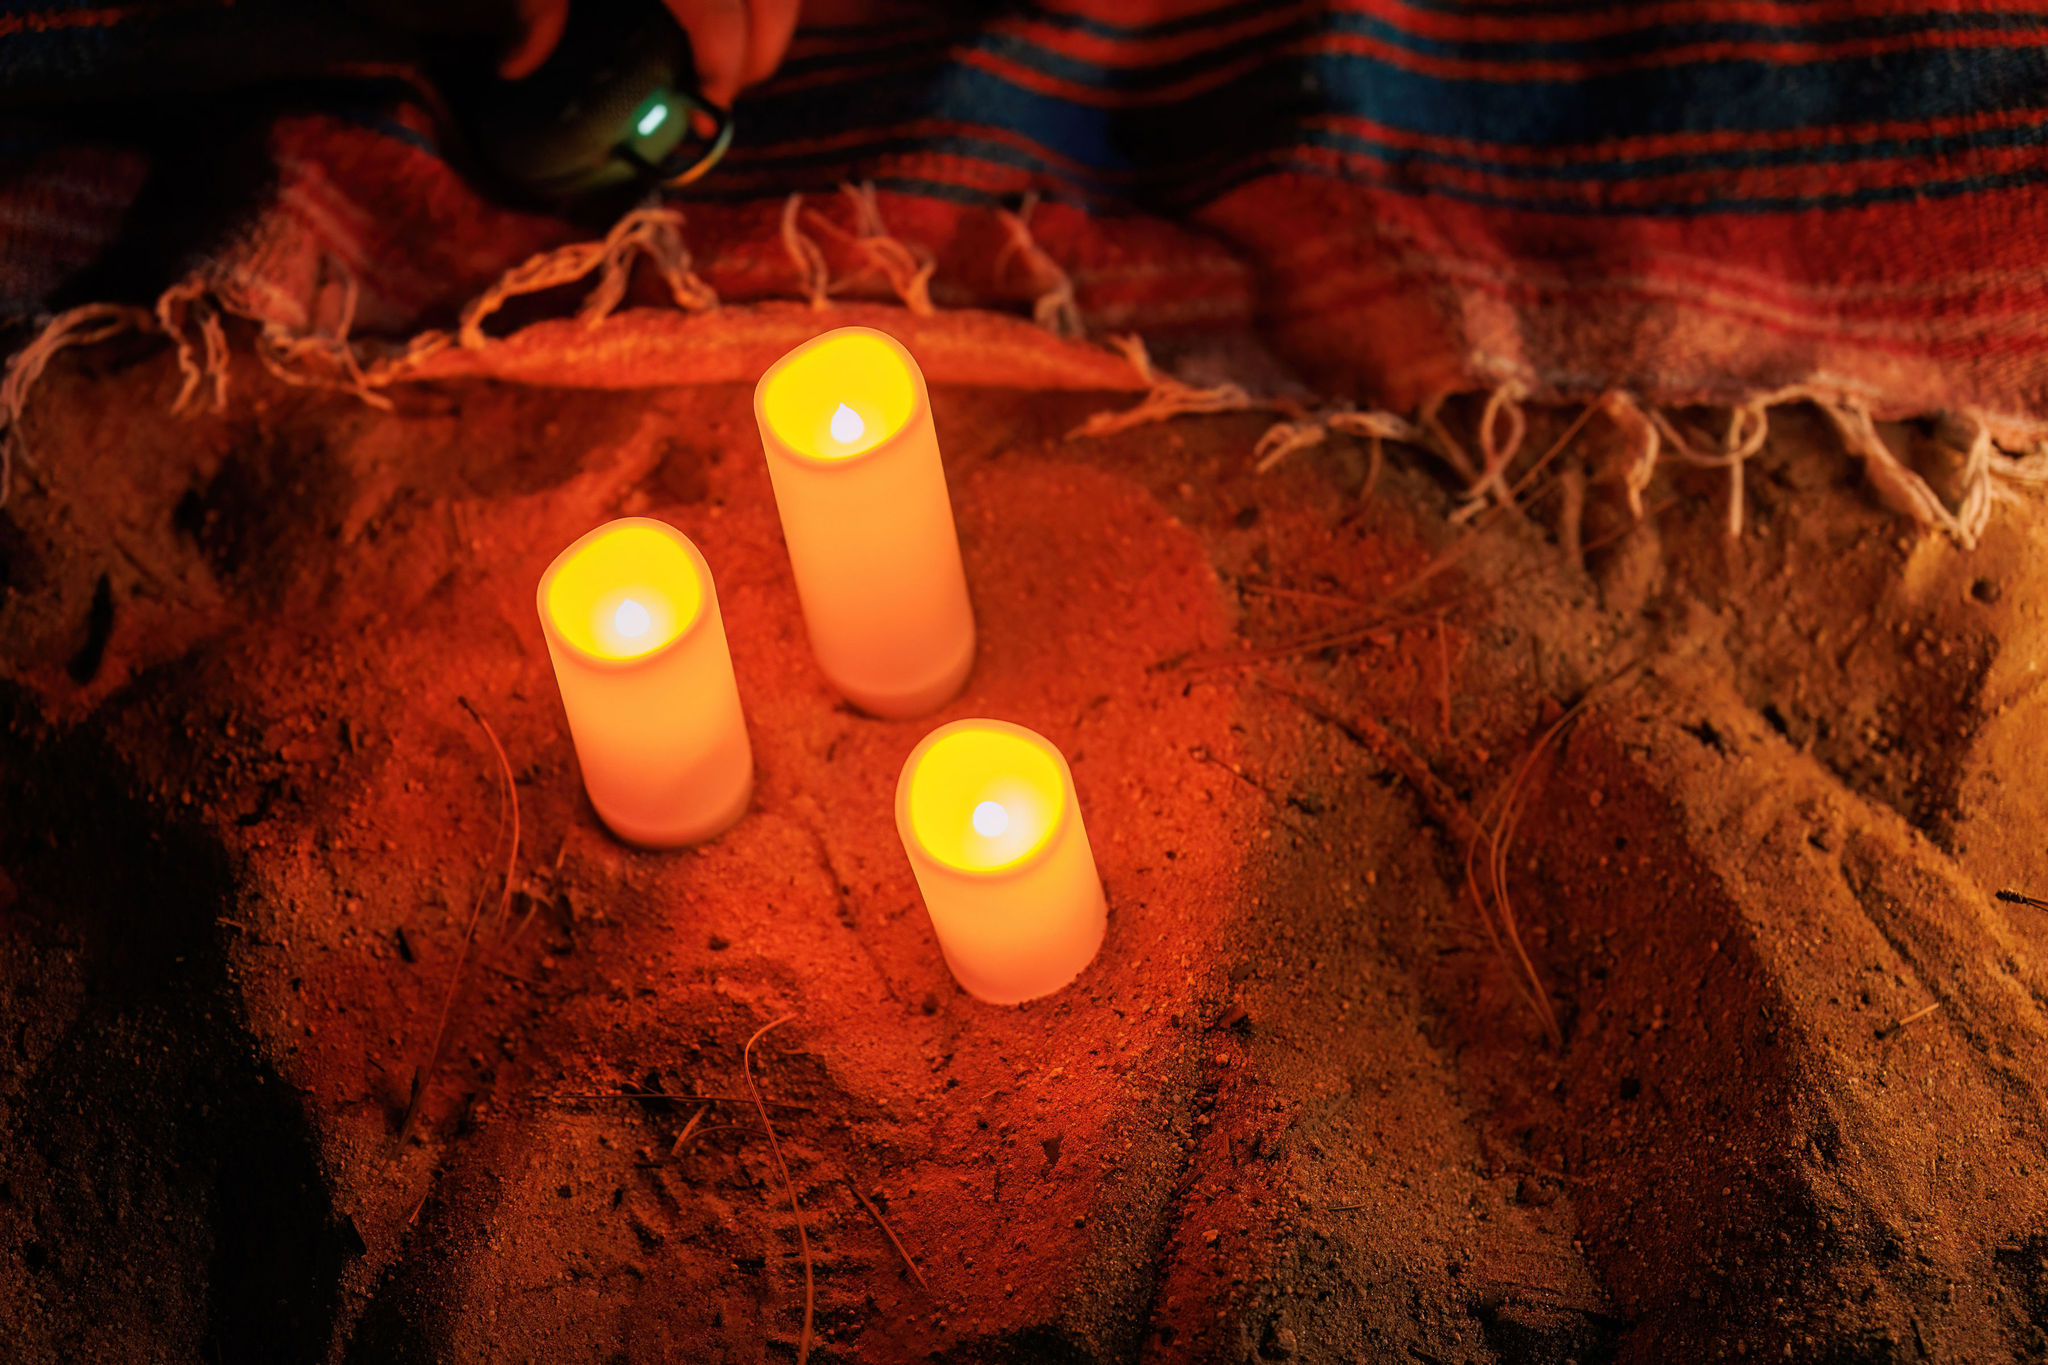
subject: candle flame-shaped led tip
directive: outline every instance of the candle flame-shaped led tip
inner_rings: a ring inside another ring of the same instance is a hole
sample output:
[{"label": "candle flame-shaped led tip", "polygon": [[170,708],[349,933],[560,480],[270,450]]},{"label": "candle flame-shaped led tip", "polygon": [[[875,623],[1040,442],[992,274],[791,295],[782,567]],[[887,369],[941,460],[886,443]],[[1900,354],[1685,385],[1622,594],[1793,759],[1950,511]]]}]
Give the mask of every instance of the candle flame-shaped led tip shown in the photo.
[{"label": "candle flame-shaped led tip", "polygon": [[865,423],[859,414],[848,405],[841,402],[831,418],[829,427],[832,437],[842,443],[851,443],[860,439],[865,433]]},{"label": "candle flame-shaped led tip", "polygon": [[972,823],[977,833],[990,838],[999,837],[1007,831],[1010,821],[1008,811],[996,801],[982,801],[972,812]]},{"label": "candle flame-shaped led tip", "polygon": [[645,606],[633,599],[627,598],[621,602],[614,615],[614,626],[619,635],[628,639],[636,639],[646,634],[652,623],[651,615]]}]

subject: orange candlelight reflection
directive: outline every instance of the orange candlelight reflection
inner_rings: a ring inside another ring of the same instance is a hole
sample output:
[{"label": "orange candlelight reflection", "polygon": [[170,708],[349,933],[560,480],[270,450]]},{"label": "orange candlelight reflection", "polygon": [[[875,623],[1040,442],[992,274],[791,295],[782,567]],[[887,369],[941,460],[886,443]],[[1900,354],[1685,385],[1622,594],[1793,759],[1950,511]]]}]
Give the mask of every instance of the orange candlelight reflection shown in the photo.
[{"label": "orange candlelight reflection", "polygon": [[924,379],[908,352],[886,333],[850,326],[826,333],[784,356],[759,382],[755,399],[756,415],[813,652],[825,676],[850,700],[873,715],[905,717],[927,713],[958,693],[971,669],[975,645],[974,623]]},{"label": "orange candlelight reflection", "polygon": [[643,846],[665,847],[702,841],[723,831],[743,813],[751,796],[752,759],[713,580],[700,551],[677,530],[654,519],[630,518],[609,523],[580,538],[552,562],[537,590],[539,612],[587,793],[603,822],[622,839]]},{"label": "orange candlelight reflection", "polygon": [[897,825],[947,963],[965,990],[988,1003],[1012,1004],[1049,994],[1070,982],[1096,955],[1106,928],[1106,903],[1066,762],[1054,745],[1028,729],[1001,721],[971,718],[932,731],[912,752],[899,779],[896,802]]}]

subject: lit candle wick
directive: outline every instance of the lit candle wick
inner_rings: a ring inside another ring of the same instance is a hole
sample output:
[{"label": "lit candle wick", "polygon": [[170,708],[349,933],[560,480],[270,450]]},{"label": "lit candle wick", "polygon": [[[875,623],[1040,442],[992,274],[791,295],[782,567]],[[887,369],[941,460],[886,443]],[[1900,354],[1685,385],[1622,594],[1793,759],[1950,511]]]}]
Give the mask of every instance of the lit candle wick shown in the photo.
[{"label": "lit candle wick", "polygon": [[1009,817],[1005,807],[994,801],[984,801],[976,806],[972,814],[972,823],[975,830],[984,837],[995,838],[1005,833],[1009,826]]},{"label": "lit candle wick", "polygon": [[615,613],[614,626],[620,636],[630,639],[636,639],[644,635],[652,625],[651,616],[647,608],[633,599],[627,598],[621,602]]},{"label": "lit candle wick", "polygon": [[835,440],[844,443],[850,443],[858,440],[865,434],[865,424],[858,412],[843,402],[837,408],[830,421],[830,433]]}]

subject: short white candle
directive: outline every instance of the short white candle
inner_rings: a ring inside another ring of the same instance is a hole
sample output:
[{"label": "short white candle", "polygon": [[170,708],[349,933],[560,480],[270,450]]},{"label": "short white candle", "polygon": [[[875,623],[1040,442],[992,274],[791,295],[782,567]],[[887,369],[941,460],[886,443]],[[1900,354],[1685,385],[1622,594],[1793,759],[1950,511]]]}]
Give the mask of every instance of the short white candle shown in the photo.
[{"label": "short white candle", "polygon": [[576,541],[550,565],[536,592],[539,613],[587,793],[600,818],[620,838],[638,845],[664,847],[706,840],[730,826],[747,808],[752,788],[752,756],[713,580],[701,552],[677,530],[655,519],[626,518],[600,527]]},{"label": "short white candle", "polygon": [[900,775],[895,806],[899,831],[948,966],[966,991],[990,1003],[1015,1004],[1065,987],[1094,957],[1106,931],[1106,904],[1068,766],[1055,746],[1030,730],[1001,721],[971,718],[932,731],[912,752]]}]

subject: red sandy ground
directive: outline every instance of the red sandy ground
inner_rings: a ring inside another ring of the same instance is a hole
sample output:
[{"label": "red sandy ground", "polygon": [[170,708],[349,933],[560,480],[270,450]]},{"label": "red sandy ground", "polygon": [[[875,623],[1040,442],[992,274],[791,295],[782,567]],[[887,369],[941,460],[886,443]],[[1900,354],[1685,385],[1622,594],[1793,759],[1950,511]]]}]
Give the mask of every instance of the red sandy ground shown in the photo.
[{"label": "red sandy ground", "polygon": [[[168,419],[175,368],[146,347],[58,366],[35,408],[36,471],[0,520],[0,1333],[21,1361],[793,1360],[806,1292],[796,1226],[740,1071],[742,1044],[780,1018],[753,1056],[809,1234],[819,1361],[2015,1360],[2048,1348],[2048,1196],[2041,1131],[2048,913],[1989,899],[1995,886],[2048,887],[2040,820],[2040,565],[2030,513],[2009,513],[1975,556],[1905,533],[1794,413],[1751,473],[1749,539],[1723,544],[1716,477],[1659,486],[1640,528],[1595,505],[1588,572],[1559,553],[1554,496],[1461,534],[1423,456],[1401,453],[1368,491],[1363,448],[1341,441],[1262,478],[1248,472],[1256,418],[1197,419],[1079,443],[1063,433],[1113,398],[940,391],[935,398],[983,645],[967,694],[926,723],[879,723],[839,705],[810,662],[743,388],[596,395],[466,384],[407,393],[392,415],[239,371],[228,416]],[[672,520],[713,564],[760,769],[753,811],[710,847],[654,855],[610,841],[583,801],[532,607],[541,567],[583,529],[625,512]],[[1020,1010],[977,1004],[946,975],[893,830],[890,797],[903,756],[932,723],[980,713],[1034,726],[1068,753],[1113,911],[1103,954],[1071,990]],[[1546,726],[1591,690],[1589,707],[1539,763],[1507,866],[1524,941],[1564,1033],[1552,1046],[1465,889],[1466,833]],[[489,719],[516,773],[523,843],[505,918],[496,760],[459,698]],[[414,1125],[399,1127],[479,894],[486,918]]]}]

